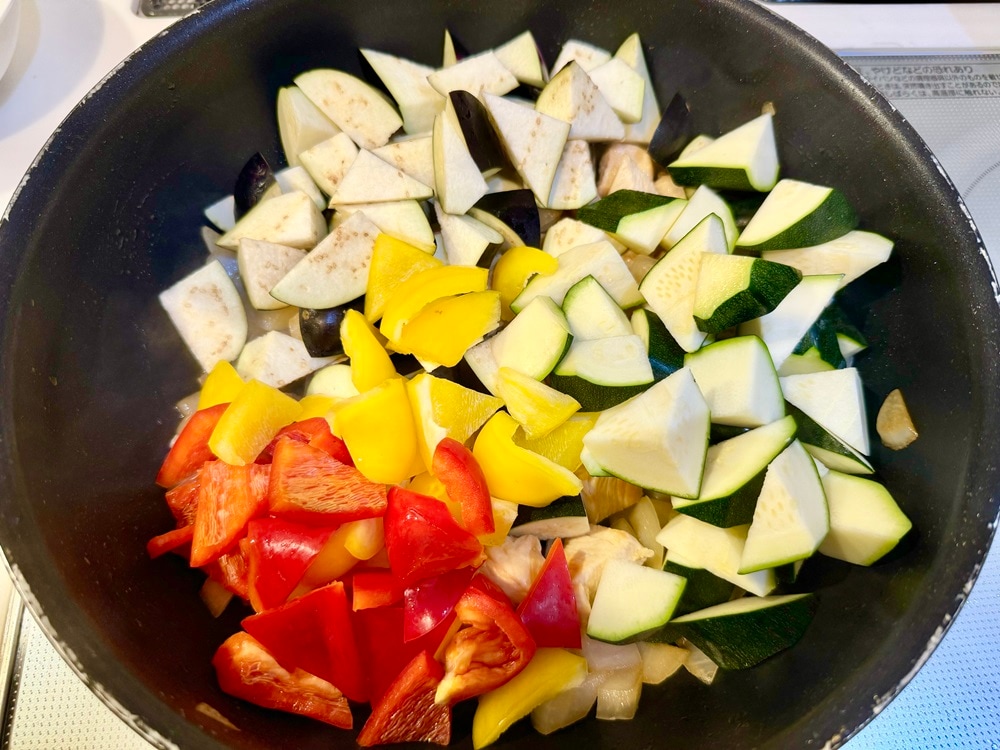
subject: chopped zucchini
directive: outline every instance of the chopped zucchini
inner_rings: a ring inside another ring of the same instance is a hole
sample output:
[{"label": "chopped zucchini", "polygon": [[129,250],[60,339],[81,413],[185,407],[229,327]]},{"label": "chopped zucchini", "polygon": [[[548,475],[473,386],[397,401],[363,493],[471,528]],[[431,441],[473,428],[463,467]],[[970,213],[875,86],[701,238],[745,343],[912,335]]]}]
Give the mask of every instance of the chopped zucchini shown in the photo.
[{"label": "chopped zucchini", "polygon": [[859,565],[871,565],[888,553],[912,527],[912,523],[900,509],[886,488],[874,481],[830,470],[822,480],[830,510],[830,531],[818,549],[822,554]]},{"label": "chopped zucchini", "polygon": [[[594,427],[584,438],[584,444],[594,462],[609,473],[639,486],[675,496],[696,497],[700,489],[709,430],[709,410],[689,370],[683,368],[637,396],[601,414]],[[655,421],[649,418],[650,414],[659,415]]]},{"label": "chopped zucchini", "polygon": [[841,237],[856,227],[858,222],[856,213],[843,194],[833,188],[787,179],[778,182],[743,231],[736,244],[737,251],[744,254],[756,254],[763,251],[814,246]]},{"label": "chopped zucchini", "polygon": [[509,367],[537,380],[545,378],[553,369],[570,347],[572,339],[567,321],[561,309],[549,297],[538,297],[522,309],[506,327],[492,339],[492,352],[498,367]]},{"label": "chopped zucchini", "polygon": [[693,313],[698,328],[707,333],[718,333],[745,322],[772,312],[800,282],[801,274],[795,268],[755,258],[731,255],[706,254],[702,259],[696,289]]},{"label": "chopped zucchini", "polygon": [[661,244],[665,249],[670,249],[680,241],[706,217],[713,214],[721,219],[725,232],[727,252],[732,252],[737,240],[738,232],[732,212],[726,201],[709,187],[703,185],[694,191],[681,213],[662,239]]},{"label": "chopped zucchini", "polygon": [[796,595],[740,598],[679,617],[669,623],[665,629],[677,638],[684,637],[695,644],[723,669],[743,669],[751,667],[792,646],[800,640],[815,614],[816,600],[814,594],[794,594]]},{"label": "chopped zucchini", "polygon": [[733,598],[735,588],[734,584],[713,574],[704,568],[693,563],[675,552],[667,552],[664,562],[664,570],[686,578],[687,582],[680,601],[675,610],[675,615],[680,616],[728,601]]},{"label": "chopped zucchini", "polygon": [[705,340],[706,334],[697,327],[693,314],[699,269],[704,258],[710,253],[723,255],[728,253],[728,249],[723,221],[714,215],[709,215],[697,225],[648,271],[639,288],[648,305],[662,321],[676,342],[687,352],[696,351]]},{"label": "chopped zucchini", "polygon": [[695,186],[705,184],[716,189],[770,191],[777,183],[779,166],[772,114],[764,114],[717,138],[710,144],[695,153],[678,159],[668,165],[668,169],[675,182],[680,185]]},{"label": "chopped zucchini", "polygon": [[829,513],[824,491],[814,462],[800,442],[794,440],[768,467],[756,506],[744,548],[739,572],[745,574],[807,558],[815,552],[830,528]]},{"label": "chopped zucchini", "polygon": [[590,525],[581,496],[560,498],[544,508],[536,508],[528,506],[520,506],[517,517],[509,533],[510,536],[521,536],[530,535],[543,539],[570,538],[590,533]]},{"label": "chopped zucchini", "polygon": [[632,331],[644,341],[655,381],[661,380],[684,366],[685,351],[670,334],[660,318],[653,312],[645,308],[639,308],[632,314],[631,323]]},{"label": "chopped zucchini", "polygon": [[701,493],[696,500],[673,498],[673,509],[723,528],[751,523],[769,464],[794,440],[796,428],[794,417],[787,416],[777,421],[711,446],[708,450]]},{"label": "chopped zucchini", "polygon": [[587,625],[587,636],[611,643],[624,643],[636,641],[664,626],[671,618],[684,590],[686,579],[678,575],[625,560],[611,559],[604,566]]},{"label": "chopped zucchini", "polygon": [[821,244],[809,247],[765,251],[760,254],[762,258],[796,267],[805,275],[838,274],[842,275],[838,288],[842,288],[872,268],[888,260],[893,248],[892,240],[872,232],[855,230]]},{"label": "chopped zucchini", "polygon": [[621,309],[593,276],[587,276],[567,291],[562,306],[575,341],[590,340],[632,335],[633,331],[628,319]]},{"label": "chopped zucchini", "polygon": [[787,401],[800,409],[825,428],[859,452],[867,456],[870,452],[870,444],[862,381],[856,367],[837,370],[788,376],[780,379],[781,388]]},{"label": "chopped zucchini", "polygon": [[765,344],[755,336],[741,336],[716,342],[686,356],[685,365],[690,368],[701,391],[709,405],[713,423],[742,427],[756,427],[772,423],[785,415],[784,399],[778,379]]},{"label": "chopped zucchini", "polygon": [[800,409],[786,401],[786,411],[795,418],[798,428],[797,437],[812,456],[830,469],[849,474],[871,474],[875,471],[868,459],[821,425]]}]

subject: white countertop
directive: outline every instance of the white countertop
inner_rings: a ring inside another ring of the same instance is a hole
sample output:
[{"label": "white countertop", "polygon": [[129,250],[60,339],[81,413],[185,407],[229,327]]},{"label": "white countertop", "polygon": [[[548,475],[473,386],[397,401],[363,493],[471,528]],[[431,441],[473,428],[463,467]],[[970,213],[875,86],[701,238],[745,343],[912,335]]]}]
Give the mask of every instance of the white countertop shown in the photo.
[{"label": "white countertop", "polygon": [[[132,11],[132,0],[21,0],[21,32],[9,70],[0,82],[0,209],[6,206],[22,176],[50,134],[87,91],[139,45],[169,25],[172,19],[139,18]],[[801,26],[839,53],[973,52],[1000,51],[1000,3],[973,4],[883,5],[769,5],[772,9]],[[10,592],[10,582],[0,572],[0,631]],[[996,742],[981,747],[1000,747]]]}]

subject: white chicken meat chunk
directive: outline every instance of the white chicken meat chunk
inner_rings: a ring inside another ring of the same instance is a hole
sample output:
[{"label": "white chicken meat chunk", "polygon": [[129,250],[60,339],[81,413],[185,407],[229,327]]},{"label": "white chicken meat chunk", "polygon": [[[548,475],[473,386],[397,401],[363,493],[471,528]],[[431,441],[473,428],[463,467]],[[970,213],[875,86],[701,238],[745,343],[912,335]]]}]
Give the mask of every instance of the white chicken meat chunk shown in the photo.
[{"label": "white chicken meat chunk", "polygon": [[502,545],[485,548],[487,559],[480,568],[480,572],[500,587],[516,607],[525,598],[535,578],[541,570],[545,559],[541,551],[541,544],[538,537],[527,535],[518,537],[508,537]]}]

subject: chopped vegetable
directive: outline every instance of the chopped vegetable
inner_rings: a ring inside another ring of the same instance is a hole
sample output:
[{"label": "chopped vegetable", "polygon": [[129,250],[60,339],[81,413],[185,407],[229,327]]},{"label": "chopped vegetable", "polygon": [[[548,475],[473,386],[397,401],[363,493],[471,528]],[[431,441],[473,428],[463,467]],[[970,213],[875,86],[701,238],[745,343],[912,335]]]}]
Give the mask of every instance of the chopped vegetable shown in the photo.
[{"label": "chopped vegetable", "polygon": [[888,394],[879,410],[876,422],[876,429],[884,445],[894,450],[900,450],[908,446],[917,439],[918,435],[900,390],[895,389]]}]

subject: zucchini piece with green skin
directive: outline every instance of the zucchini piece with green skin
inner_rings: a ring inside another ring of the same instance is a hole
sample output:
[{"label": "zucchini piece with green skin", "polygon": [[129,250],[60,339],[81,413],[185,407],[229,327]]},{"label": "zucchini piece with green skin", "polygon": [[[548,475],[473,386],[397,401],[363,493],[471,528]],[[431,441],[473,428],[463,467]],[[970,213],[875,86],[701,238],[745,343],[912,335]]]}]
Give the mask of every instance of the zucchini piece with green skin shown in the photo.
[{"label": "zucchini piece with green skin", "polygon": [[672,505],[675,510],[720,527],[736,526],[751,523],[769,464],[781,454],[794,438],[796,427],[794,418],[787,416],[777,421],[709,447],[707,454],[701,493],[696,500],[673,498]]},{"label": "zucchini piece with green skin", "polygon": [[509,536],[518,536],[531,535],[543,539],[568,538],[585,535],[590,532],[590,525],[581,496],[559,498],[546,507],[538,508],[521,505],[514,524],[509,532]]},{"label": "zucchini piece with green skin", "polygon": [[631,324],[632,331],[644,341],[655,381],[661,380],[684,366],[685,351],[670,334],[663,322],[654,312],[645,308],[639,308],[632,313]]},{"label": "zucchini piece with green skin", "polygon": [[708,254],[702,260],[697,282],[693,315],[699,330],[708,333],[719,333],[733,327],[772,312],[800,282],[802,277],[799,271],[791,267],[745,256]]},{"label": "zucchini piece with green skin", "polygon": [[492,353],[498,368],[509,367],[538,380],[545,378],[553,369],[570,347],[572,338],[565,316],[560,308],[548,297],[539,297],[522,309],[506,327],[490,340]]},{"label": "zucchini piece with green skin", "polygon": [[548,296],[558,305],[562,304],[566,294],[571,287],[586,276],[593,276],[622,309],[627,309],[640,305],[643,300],[633,276],[618,251],[610,242],[600,241],[576,247],[558,256],[559,265],[556,271],[548,275],[536,275],[530,280],[521,293],[511,304],[511,308],[516,314],[537,296]]},{"label": "zucchini piece with green skin", "polygon": [[685,357],[685,365],[689,367],[711,411],[713,423],[741,427],[759,427],[776,421],[785,415],[784,397],[767,348],[761,340],[754,336],[741,336],[716,342]]},{"label": "zucchini piece with green skin", "polygon": [[574,340],[579,341],[631,335],[633,331],[625,314],[612,298],[593,276],[588,276],[575,284],[567,291],[562,306]]},{"label": "zucchini piece with green skin", "polygon": [[818,549],[822,554],[859,565],[871,565],[893,549],[912,527],[912,523],[898,506],[886,488],[877,482],[831,470],[822,479],[830,510],[830,531]]},{"label": "zucchini piece with green skin", "polygon": [[[594,426],[584,438],[584,444],[593,462],[607,472],[637,486],[675,496],[696,497],[700,490],[709,431],[709,409],[689,370],[683,368],[642,393],[617,406],[602,412]],[[650,419],[651,414],[657,415],[657,420]]]},{"label": "zucchini piece with green skin", "polygon": [[746,574],[775,567],[807,558],[814,553],[829,531],[830,525],[829,511],[822,483],[813,460],[800,442],[794,441],[768,466],[749,530],[741,559],[740,574]]},{"label": "zucchini piece with green skin", "polygon": [[796,346],[793,355],[808,356],[819,359],[827,367],[813,361],[817,366],[809,368],[800,363],[786,369],[783,364],[778,373],[783,377],[789,375],[843,368],[849,366],[848,358],[867,348],[867,341],[857,328],[848,321],[839,305],[834,302],[827,306],[813,325]]},{"label": "zucchini piece with green skin", "polygon": [[631,335],[584,341],[575,341],[549,377],[549,386],[576,399],[584,411],[601,411],[617,405],[648,389],[654,382],[653,374],[644,344],[638,336]]},{"label": "zucchini piece with green skin", "polygon": [[876,266],[887,261],[893,249],[893,240],[872,232],[854,230],[836,238],[815,246],[777,250],[768,250],[761,253],[762,258],[796,267],[805,275],[834,274],[842,274],[840,289]]},{"label": "zucchini piece with green skin", "polygon": [[727,252],[732,252],[739,234],[732,211],[724,199],[709,187],[704,185],[697,188],[691,195],[684,209],[662,239],[661,246],[665,249],[670,249],[692,230],[706,217],[713,214],[719,217],[725,229]]},{"label": "zucchini piece with green skin", "polygon": [[802,374],[837,369],[825,359],[816,346],[812,346],[800,353],[793,353],[787,357],[778,372],[779,377],[783,377],[796,374]]},{"label": "zucchini piece with green skin", "polygon": [[614,643],[628,643],[640,640],[663,627],[671,618],[680,600],[687,581],[678,575],[625,560],[613,559],[606,563],[599,582],[587,626],[587,635],[598,640]]},{"label": "zucchini piece with green skin", "polygon": [[749,668],[794,645],[803,636],[815,613],[817,605],[815,595],[807,594],[740,598],[676,618],[665,626],[663,637],[674,639],[684,637],[692,642],[722,668],[732,670]]},{"label": "zucchini piece with green skin", "polygon": [[686,201],[634,190],[618,190],[598,201],[577,210],[577,219],[607,232],[634,251],[648,255],[655,249],[686,206]]},{"label": "zucchini piece with green skin", "polygon": [[748,529],[747,525],[725,528],[717,527],[686,515],[680,514],[669,521],[655,538],[669,553],[682,556],[688,560],[690,565],[704,568],[713,574],[757,596],[765,596],[775,588],[776,583],[773,570],[764,570],[745,575],[738,572]]},{"label": "zucchini piece with green skin", "polygon": [[734,584],[719,577],[672,551],[668,551],[664,561],[664,570],[686,578],[687,584],[675,611],[675,616],[680,616],[731,600],[735,589]]},{"label": "zucchini piece with green skin", "polygon": [[724,134],[694,154],[680,158],[668,165],[668,170],[676,184],[687,186],[707,185],[716,189],[749,190],[764,192],[771,190],[778,181],[779,166],[772,114],[766,113]]},{"label": "zucchini piece with green skin", "polygon": [[736,243],[736,252],[743,254],[758,254],[764,251],[814,246],[836,239],[856,228],[859,219],[853,208],[842,193],[834,188],[788,179],[784,179],[778,182],[758,211],[744,229]]},{"label": "zucchini piece with green skin", "polygon": [[704,257],[710,254],[726,255],[728,248],[723,221],[714,215],[709,215],[700,222],[647,272],[638,288],[649,307],[662,321],[671,335],[686,352],[697,351],[706,339],[706,334],[697,327],[693,313],[699,270]]},{"label": "zucchini piece with green skin", "polygon": [[[828,335],[821,325],[823,311],[829,306],[839,286],[841,275],[824,275],[820,276],[805,276],[770,313],[746,322],[740,325],[739,333],[759,336],[768,347],[774,366],[779,370],[787,358],[793,353],[802,353],[815,344],[824,356],[828,355],[837,357],[842,367],[843,361],[836,343],[836,334],[831,330]],[[833,361],[834,368],[839,362]]]},{"label": "zucchini piece with green skin", "polygon": [[788,413],[795,418],[798,428],[797,437],[812,456],[830,469],[853,475],[874,473],[874,469],[868,459],[842,440],[830,432],[800,409],[787,401],[785,407]]},{"label": "zucchini piece with green skin", "polygon": [[781,388],[786,400],[800,409],[825,428],[857,451],[865,455],[870,454],[870,442],[862,381],[856,367],[836,370],[788,376],[780,379]]}]

